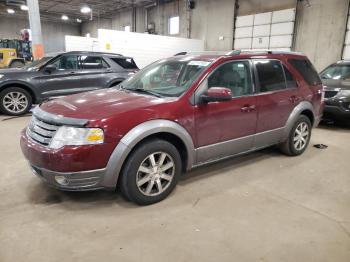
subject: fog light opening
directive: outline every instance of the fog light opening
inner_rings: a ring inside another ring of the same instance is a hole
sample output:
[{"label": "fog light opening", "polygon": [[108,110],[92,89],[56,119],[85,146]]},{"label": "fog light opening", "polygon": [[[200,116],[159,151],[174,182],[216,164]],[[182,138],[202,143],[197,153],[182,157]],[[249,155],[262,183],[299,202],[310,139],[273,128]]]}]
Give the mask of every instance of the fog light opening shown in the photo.
[{"label": "fog light opening", "polygon": [[63,186],[65,186],[69,184],[69,180],[67,179],[65,178],[67,177],[61,176],[55,176],[55,179],[57,183]]}]

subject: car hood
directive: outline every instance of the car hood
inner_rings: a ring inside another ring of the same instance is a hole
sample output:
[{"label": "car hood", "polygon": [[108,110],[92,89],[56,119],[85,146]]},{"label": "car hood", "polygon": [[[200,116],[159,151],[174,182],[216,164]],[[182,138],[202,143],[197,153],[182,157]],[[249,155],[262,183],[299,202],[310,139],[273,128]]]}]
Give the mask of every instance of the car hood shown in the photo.
[{"label": "car hood", "polygon": [[39,107],[46,112],[66,117],[82,119],[87,119],[91,121],[104,119],[125,113],[139,111],[144,111],[149,113],[149,108],[161,104],[176,100],[173,98],[161,98],[146,94],[142,94],[121,89],[110,88],[112,89],[104,89],[68,96],[60,99],[56,99],[46,102]]},{"label": "car hood", "polygon": [[327,79],[323,79],[322,81],[326,89],[330,90],[335,89],[350,90],[350,81],[348,80],[341,80]]},{"label": "car hood", "polygon": [[34,71],[29,71],[25,69],[17,68],[13,68],[9,69],[0,69],[0,74],[5,76],[3,77],[9,80],[17,80],[22,77],[32,76],[34,74],[38,72]]}]

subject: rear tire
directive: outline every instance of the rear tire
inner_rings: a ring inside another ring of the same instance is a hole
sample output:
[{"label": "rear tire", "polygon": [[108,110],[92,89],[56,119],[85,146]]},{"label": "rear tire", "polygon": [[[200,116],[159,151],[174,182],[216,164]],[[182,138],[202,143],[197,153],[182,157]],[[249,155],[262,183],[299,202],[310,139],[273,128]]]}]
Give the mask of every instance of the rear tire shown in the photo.
[{"label": "rear tire", "polygon": [[166,141],[158,139],[153,139],[141,144],[135,149],[128,158],[121,173],[121,176],[119,186],[122,194],[126,199],[134,202],[139,205],[147,205],[156,203],[164,199],[172,192],[176,185],[181,174],[182,166],[181,158],[179,153],[175,146]]},{"label": "rear tire", "polygon": [[32,98],[30,94],[25,90],[23,88],[15,87],[10,87],[0,92],[0,111],[5,114],[13,116],[17,116],[25,114],[31,109],[32,103]]},{"label": "rear tire", "polygon": [[307,148],[310,141],[312,129],[311,121],[308,117],[304,115],[300,115],[298,119],[295,123],[289,134],[288,139],[283,143],[280,146],[281,151],[285,154],[291,156],[297,156],[302,154]]}]

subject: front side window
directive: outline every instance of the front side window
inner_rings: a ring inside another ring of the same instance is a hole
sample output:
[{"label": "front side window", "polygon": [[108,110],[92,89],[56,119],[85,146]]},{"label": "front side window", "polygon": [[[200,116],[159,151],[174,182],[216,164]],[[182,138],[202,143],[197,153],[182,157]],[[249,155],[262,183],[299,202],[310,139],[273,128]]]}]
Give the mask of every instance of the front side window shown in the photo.
[{"label": "front side window", "polygon": [[129,90],[140,91],[156,94],[160,96],[177,97],[183,94],[193,83],[204,69],[212,63],[209,61],[194,61],[196,60],[189,61],[185,59],[183,60],[164,60],[152,64],[143,69],[127,80],[122,83],[122,87]]},{"label": "front side window", "polygon": [[350,80],[350,65],[342,65],[336,64],[327,68],[320,74],[322,79],[343,80]]},{"label": "front side window", "polygon": [[95,56],[80,56],[79,59],[79,68],[82,69],[102,69],[110,67],[106,64],[106,62],[101,58],[103,57]]},{"label": "front side window", "polygon": [[52,63],[52,64],[56,66],[57,70],[76,70],[78,67],[78,57],[74,55],[68,55],[66,56],[62,56],[60,57]]},{"label": "front side window", "polygon": [[220,66],[212,73],[208,79],[208,88],[215,87],[224,87],[230,89],[233,97],[237,97],[251,94],[253,92],[252,87],[252,82],[250,70],[250,63],[247,61],[236,61],[234,62],[229,62],[224,64]]},{"label": "front side window", "polygon": [[259,80],[260,86],[260,92],[269,92],[274,91],[281,90],[286,88],[286,83],[284,75],[284,72],[281,64],[280,61],[274,60],[255,60],[254,62],[257,72]]}]

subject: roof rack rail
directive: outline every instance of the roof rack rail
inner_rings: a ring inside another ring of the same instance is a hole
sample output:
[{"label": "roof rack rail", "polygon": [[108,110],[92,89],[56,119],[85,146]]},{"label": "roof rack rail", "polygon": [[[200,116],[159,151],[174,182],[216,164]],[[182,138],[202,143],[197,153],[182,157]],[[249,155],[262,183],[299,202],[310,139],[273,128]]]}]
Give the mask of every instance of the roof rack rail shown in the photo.
[{"label": "roof rack rail", "polygon": [[244,49],[240,50],[233,50],[226,54],[226,55],[230,56],[231,55],[237,55],[245,53],[247,54],[251,53],[264,54],[288,54],[303,55],[302,53],[298,52],[291,51],[273,50],[268,49],[264,50],[258,49],[260,50],[248,49]]},{"label": "roof rack rail", "polygon": [[189,55],[226,55],[227,53],[227,51],[188,51],[190,52],[183,51],[185,52],[180,52],[174,55],[174,56]]}]

